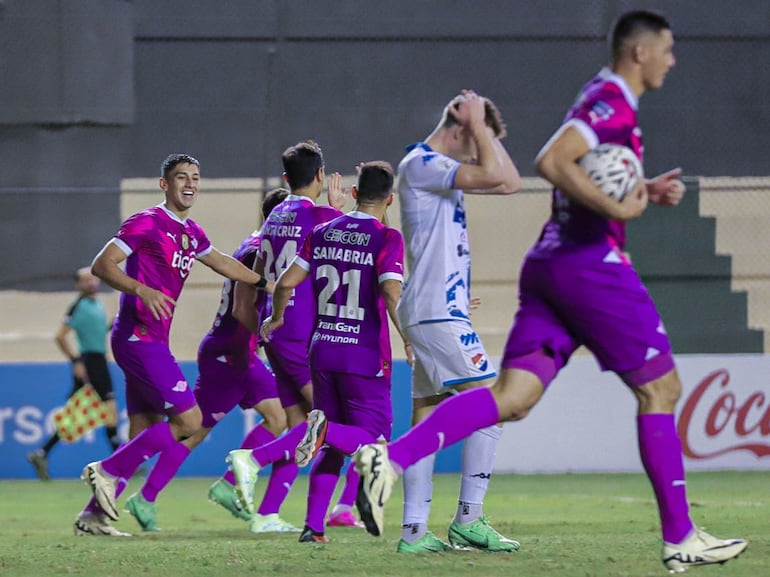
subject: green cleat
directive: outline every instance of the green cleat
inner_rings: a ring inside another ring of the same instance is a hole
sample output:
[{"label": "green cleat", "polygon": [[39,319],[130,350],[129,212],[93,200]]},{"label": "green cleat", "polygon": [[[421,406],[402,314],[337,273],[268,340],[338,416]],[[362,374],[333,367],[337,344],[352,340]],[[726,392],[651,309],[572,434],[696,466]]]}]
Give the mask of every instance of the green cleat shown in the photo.
[{"label": "green cleat", "polygon": [[236,481],[235,489],[239,499],[246,511],[252,514],[254,513],[253,494],[260,468],[259,464],[253,459],[251,449],[238,449],[230,452],[226,458],[229,468],[234,474]]},{"label": "green cleat", "polygon": [[277,513],[262,515],[255,513],[252,517],[249,530],[253,533],[273,533],[300,532],[300,529],[294,526],[280,517]]},{"label": "green cleat", "polygon": [[248,522],[252,520],[252,515],[245,510],[238,497],[234,486],[229,483],[222,478],[215,481],[211,486],[208,493],[209,501],[222,506],[235,517]]},{"label": "green cleat", "polygon": [[492,527],[485,516],[483,516],[469,523],[461,524],[453,521],[449,528],[448,535],[450,544],[456,548],[465,548],[469,547],[489,552],[515,552],[519,550],[520,546],[519,542],[505,537]]},{"label": "green cleat", "polygon": [[430,531],[427,531],[424,535],[415,541],[410,543],[402,539],[399,542],[396,551],[399,553],[437,553],[449,551],[453,548],[449,544],[443,541]]},{"label": "green cleat", "polygon": [[161,531],[157,525],[156,516],[157,510],[154,502],[148,502],[142,495],[140,490],[129,497],[126,502],[126,511],[130,513],[137,521],[141,527],[143,531],[150,532]]}]

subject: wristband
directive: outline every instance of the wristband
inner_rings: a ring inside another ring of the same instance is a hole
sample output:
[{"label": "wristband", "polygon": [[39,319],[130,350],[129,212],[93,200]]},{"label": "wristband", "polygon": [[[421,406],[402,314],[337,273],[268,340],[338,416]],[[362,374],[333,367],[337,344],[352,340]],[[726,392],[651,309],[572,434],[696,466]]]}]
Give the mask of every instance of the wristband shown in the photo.
[{"label": "wristband", "polygon": [[74,357],[71,359],[71,363],[74,364],[78,362],[82,361],[82,357],[80,356],[76,356],[78,357]]},{"label": "wristband", "polygon": [[261,277],[259,281],[256,282],[252,285],[254,286],[258,289],[264,289],[267,285],[268,280],[264,277]]}]

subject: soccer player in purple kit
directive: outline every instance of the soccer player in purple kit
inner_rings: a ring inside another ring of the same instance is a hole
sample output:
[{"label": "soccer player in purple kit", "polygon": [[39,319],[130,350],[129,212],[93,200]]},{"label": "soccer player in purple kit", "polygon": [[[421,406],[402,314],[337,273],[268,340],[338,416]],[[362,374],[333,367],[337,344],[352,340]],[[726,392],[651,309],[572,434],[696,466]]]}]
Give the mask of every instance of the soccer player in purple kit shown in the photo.
[{"label": "soccer player in purple kit", "polygon": [[[276,377],[279,397],[286,412],[289,430],[282,438],[252,450],[232,450],[227,458],[236,480],[236,489],[243,504],[249,512],[253,511],[253,491],[260,467],[280,463],[283,471],[285,492],[275,497],[274,507],[279,507],[299,473],[294,450],[304,434],[307,414],[312,408],[312,387],[307,355],[315,319],[315,303],[309,283],[302,283],[294,289],[284,315],[285,328],[265,344],[265,352]],[[260,231],[261,242],[259,255],[255,269],[273,282],[288,268],[313,227],[342,215],[340,211],[347,199],[341,184],[341,175],[335,173],[329,176],[328,197],[330,206],[316,205],[326,181],[323,152],[316,142],[304,141],[288,148],[282,154],[284,177],[291,191],[290,195],[273,210]],[[249,328],[258,326],[257,312],[253,309],[234,312],[237,318]],[[272,313],[272,300],[268,298],[265,315]],[[355,470],[351,467],[351,476],[355,478]]]},{"label": "soccer player in purple kit", "polygon": [[685,192],[678,168],[641,184],[620,203],[601,192],[578,166],[578,159],[598,144],[608,142],[629,146],[642,159],[642,142],[637,120],[637,101],[645,91],[659,88],[675,62],[671,27],[663,16],[649,11],[630,11],[618,18],[611,35],[611,64],[586,84],[560,127],[535,160],[538,172],[554,185],[551,217],[523,264],[520,280],[519,307],[504,350],[501,374],[491,389],[475,389],[441,403],[431,417],[388,446],[368,445],[357,454],[356,463],[362,478],[359,508],[366,523],[382,530],[383,506],[398,475],[415,461],[500,420],[518,420],[525,417],[579,345],[585,345],[595,356],[603,369],[615,371],[636,397],[638,444],[642,462],[656,496],[662,531],[662,563],[672,572],[683,572],[692,566],[722,563],[738,556],[749,544],[743,539],[717,539],[695,526],[689,514],[681,446],[673,412],[682,388],[663,324],[650,297],[624,251],[626,221],[641,215],[649,201],[666,206],[676,206]]},{"label": "soccer player in purple kit", "polygon": [[293,290],[309,277],[315,308],[316,322],[308,353],[313,385],[313,410],[308,414],[306,434],[297,447],[298,462],[308,462],[318,453],[310,472],[306,520],[299,542],[328,542],[324,532],[324,520],[346,455],[352,455],[361,445],[390,439],[392,420],[391,395],[392,359],[388,323],[388,314],[405,343],[407,358],[411,361],[411,350],[399,328],[396,307],[401,294],[404,250],[403,239],[398,231],[383,224],[382,220],[393,198],[393,169],[386,161],[372,161],[359,166],[358,184],[352,192],[357,204],[354,210],[314,229],[289,267],[279,278],[273,298],[273,312],[262,324],[261,335],[266,339],[279,335],[284,324],[284,312]]},{"label": "soccer player in purple kit", "polygon": [[[111,333],[113,355],[126,376],[126,398],[129,417],[129,441],[104,460],[90,463],[84,468],[82,477],[90,487],[94,497],[82,514],[99,508],[112,520],[118,520],[116,499],[125,487],[125,482],[145,460],[163,451],[199,430],[201,426],[201,413],[193,393],[169,349],[169,332],[177,299],[195,261],[200,261],[222,276],[272,291],[274,284],[213,246],[200,226],[187,216],[199,195],[200,163],[188,154],[172,154],[162,162],[159,185],[165,196],[165,202],[129,217],[96,257],[91,271],[112,287],[122,292],[119,311]],[[118,266],[125,261],[125,272]]]},{"label": "soccer player in purple kit", "polygon": [[[263,421],[258,424],[247,434],[242,443],[242,447],[255,447],[274,440],[286,427],[285,414],[277,396],[275,378],[256,353],[256,335],[234,318],[232,312],[235,306],[254,306],[254,293],[260,293],[251,285],[226,279],[223,284],[220,302],[212,327],[202,340],[198,350],[198,363],[199,375],[193,392],[202,414],[202,427],[192,435],[162,451],[141,489],[126,500],[126,508],[146,532],[158,530],[155,503],[157,496],[170,482],[192,450],[206,438],[216,424],[235,407],[252,408],[263,417]],[[244,510],[235,492],[233,474],[229,471],[213,483],[209,491],[209,499],[225,508],[237,517],[250,522],[262,532],[276,532],[299,531],[295,527],[280,518],[277,513],[253,516]],[[257,230],[244,240],[232,256],[249,268],[253,267],[260,242]],[[280,188],[267,192],[262,204],[263,219],[289,194],[288,190]],[[272,475],[268,487],[274,483]]]}]

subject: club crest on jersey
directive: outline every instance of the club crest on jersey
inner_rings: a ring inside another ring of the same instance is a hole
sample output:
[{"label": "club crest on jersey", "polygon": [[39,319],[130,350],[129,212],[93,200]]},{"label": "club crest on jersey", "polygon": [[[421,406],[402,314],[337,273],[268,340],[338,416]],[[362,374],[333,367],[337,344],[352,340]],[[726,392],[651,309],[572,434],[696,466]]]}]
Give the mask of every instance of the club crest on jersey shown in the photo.
[{"label": "club crest on jersey", "polygon": [[485,371],[488,366],[488,361],[486,357],[483,353],[478,353],[472,357],[471,360],[472,363],[475,368],[480,371]]},{"label": "club crest on jersey", "polygon": [[592,124],[595,124],[610,119],[615,112],[615,111],[608,103],[601,101],[597,101],[588,113]]},{"label": "club crest on jersey", "polygon": [[189,238],[187,234],[182,234],[182,246],[184,250],[188,249],[190,245]]}]

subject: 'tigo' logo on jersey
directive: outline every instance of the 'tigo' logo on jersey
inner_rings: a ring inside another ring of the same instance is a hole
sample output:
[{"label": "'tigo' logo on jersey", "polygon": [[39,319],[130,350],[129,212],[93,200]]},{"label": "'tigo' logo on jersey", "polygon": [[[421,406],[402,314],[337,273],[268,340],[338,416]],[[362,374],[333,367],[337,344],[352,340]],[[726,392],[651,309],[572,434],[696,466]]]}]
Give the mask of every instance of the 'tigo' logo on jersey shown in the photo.
[{"label": "'tigo' logo on jersey", "polygon": [[186,278],[188,275],[194,263],[196,254],[193,252],[186,256],[183,251],[180,250],[173,253],[171,265],[174,268],[179,269],[181,278]]},{"label": "'tigo' logo on jersey", "polygon": [[475,368],[480,371],[485,371],[488,366],[488,361],[485,355],[481,353],[478,353],[471,358],[472,363]]}]

